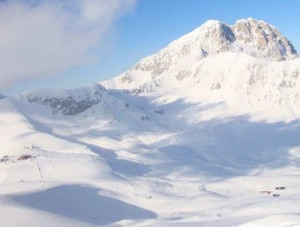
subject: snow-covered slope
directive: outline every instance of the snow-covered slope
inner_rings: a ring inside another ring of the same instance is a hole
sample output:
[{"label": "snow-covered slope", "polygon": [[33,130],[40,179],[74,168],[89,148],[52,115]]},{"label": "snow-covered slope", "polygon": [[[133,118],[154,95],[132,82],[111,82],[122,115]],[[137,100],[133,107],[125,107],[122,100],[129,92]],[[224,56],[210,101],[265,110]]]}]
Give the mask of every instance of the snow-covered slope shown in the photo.
[{"label": "snow-covered slope", "polygon": [[223,52],[219,54],[207,57],[199,62],[183,69],[181,65],[155,79],[128,91],[135,95],[147,95],[149,92],[165,94],[171,94],[180,98],[186,98],[193,102],[201,102],[206,104],[223,103],[228,107],[231,113],[242,114],[259,114],[266,119],[270,119],[277,116],[277,120],[289,119],[291,120],[300,117],[300,105],[299,101],[300,93],[300,84],[299,80],[300,72],[300,59],[278,62],[262,60],[242,53]]},{"label": "snow-covered slope", "polygon": [[173,42],[156,54],[143,59],[128,71],[110,80],[100,83],[109,88],[126,89],[136,95],[149,92],[156,92],[177,94],[178,97],[187,96],[192,100],[210,103],[223,102],[230,106],[231,112],[240,113],[263,113],[269,118],[275,115],[294,118],[299,116],[299,89],[300,61],[295,50],[288,40],[274,27],[264,22],[250,18],[237,21],[234,25],[230,26],[218,21],[209,21],[195,30]]},{"label": "snow-covered slope", "polygon": [[102,101],[103,101],[102,96],[106,91],[104,87],[100,85],[98,85],[91,88],[83,88],[72,90],[48,90],[29,92],[26,94],[21,95],[20,99],[21,98],[32,103],[39,104],[47,107],[52,110],[53,114],[59,112],[65,115],[76,115],[81,113],[89,109]]},{"label": "snow-covered slope", "polygon": [[273,26],[250,18],[229,26],[221,22],[210,21],[191,33],[175,41],[157,54],[144,59],[127,72],[100,85],[68,90],[50,90],[32,91],[0,99],[0,211],[2,215],[0,226],[58,226],[93,226],[106,225],[139,226],[294,226],[300,225],[300,180],[300,102],[300,62],[293,47]]},{"label": "snow-covered slope", "polygon": [[268,24],[263,21],[258,21],[250,18],[240,20],[231,26],[219,21],[210,20],[195,30],[171,43],[154,55],[144,58],[128,71],[113,79],[102,83],[107,87],[126,89],[136,87],[167,73],[174,72],[187,71],[196,64],[199,64],[203,58],[223,52],[227,51],[232,52],[245,53],[259,59],[263,59],[277,61],[289,60],[297,58],[297,52],[289,41],[273,26]]}]

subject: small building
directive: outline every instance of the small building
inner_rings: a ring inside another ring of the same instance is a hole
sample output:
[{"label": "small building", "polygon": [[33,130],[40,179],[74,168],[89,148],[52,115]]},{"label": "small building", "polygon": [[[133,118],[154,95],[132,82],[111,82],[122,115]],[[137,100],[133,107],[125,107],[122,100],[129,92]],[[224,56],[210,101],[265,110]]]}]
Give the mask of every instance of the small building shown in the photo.
[{"label": "small building", "polygon": [[31,155],[25,154],[27,155],[22,155],[17,159],[20,160],[25,160],[33,158],[33,156]]}]

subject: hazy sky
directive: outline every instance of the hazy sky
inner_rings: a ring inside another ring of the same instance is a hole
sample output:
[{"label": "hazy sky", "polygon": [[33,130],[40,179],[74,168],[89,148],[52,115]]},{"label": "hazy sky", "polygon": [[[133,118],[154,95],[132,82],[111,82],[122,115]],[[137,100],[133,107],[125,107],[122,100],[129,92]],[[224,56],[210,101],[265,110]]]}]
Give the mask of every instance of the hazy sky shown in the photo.
[{"label": "hazy sky", "polygon": [[159,50],[170,42],[191,31],[209,19],[216,19],[232,25],[238,19],[251,17],[263,20],[277,27],[294,45],[300,53],[300,0],[275,0],[269,1],[253,0],[249,1],[233,0],[212,0],[208,1],[196,0],[5,0],[0,0],[0,91],[9,94],[22,91],[47,87],[55,87],[64,88],[77,87],[101,81],[115,76],[129,68],[140,59]]}]

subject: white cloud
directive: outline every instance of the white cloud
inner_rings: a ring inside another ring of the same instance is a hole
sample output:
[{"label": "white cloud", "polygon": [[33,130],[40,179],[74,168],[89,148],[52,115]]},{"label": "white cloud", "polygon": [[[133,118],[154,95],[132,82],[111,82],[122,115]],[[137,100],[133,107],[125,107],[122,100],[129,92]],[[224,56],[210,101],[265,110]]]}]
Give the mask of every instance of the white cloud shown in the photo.
[{"label": "white cloud", "polygon": [[124,13],[133,8],[135,0],[25,0],[8,0],[0,3],[0,88],[6,88],[21,80],[30,79],[37,77],[46,77],[60,73],[69,68],[83,64],[90,58],[89,52],[100,44],[103,38],[109,31],[115,20]]}]

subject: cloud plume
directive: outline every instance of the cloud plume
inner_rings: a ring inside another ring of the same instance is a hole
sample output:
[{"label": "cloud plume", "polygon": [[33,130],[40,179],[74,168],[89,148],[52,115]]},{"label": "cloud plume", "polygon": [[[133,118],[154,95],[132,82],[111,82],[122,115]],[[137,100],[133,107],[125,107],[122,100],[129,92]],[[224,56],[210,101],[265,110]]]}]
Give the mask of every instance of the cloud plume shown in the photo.
[{"label": "cloud plume", "polygon": [[0,1],[0,88],[6,88],[17,82],[38,77],[46,77],[60,73],[70,68],[78,66],[85,63],[90,56],[90,51],[98,46],[109,31],[117,18],[134,7],[135,0],[21,0],[12,0]]}]

